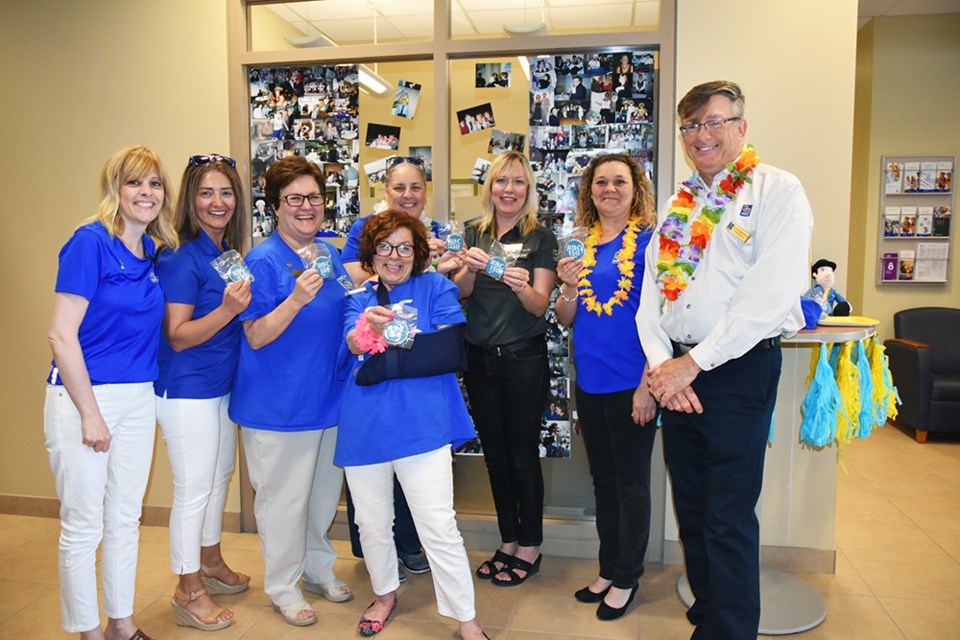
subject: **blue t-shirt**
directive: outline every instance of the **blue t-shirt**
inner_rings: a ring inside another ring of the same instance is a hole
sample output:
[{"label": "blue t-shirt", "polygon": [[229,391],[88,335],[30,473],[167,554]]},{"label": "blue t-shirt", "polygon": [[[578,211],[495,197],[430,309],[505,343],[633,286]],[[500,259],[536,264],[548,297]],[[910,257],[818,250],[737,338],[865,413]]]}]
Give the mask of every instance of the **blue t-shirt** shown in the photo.
[{"label": "blue t-shirt", "polygon": [[[340,466],[357,466],[394,460],[435,450],[446,444],[456,447],[476,437],[457,379],[453,373],[430,377],[388,380],[372,386],[357,386],[355,380],[356,371],[362,364],[361,357],[350,354],[348,358],[350,366],[342,407],[334,463]],[[390,292],[391,302],[407,301],[418,310],[418,328],[423,332],[434,332],[439,325],[463,324],[465,319],[458,301],[456,286],[438,273],[430,272],[413,277]],[[378,305],[374,283],[366,283],[364,292],[348,297],[342,334],[344,338],[354,328],[357,317],[368,307]]]},{"label": "blue t-shirt", "polygon": [[[348,236],[344,246],[341,250],[341,258],[344,263],[359,262],[359,257],[360,239],[365,225],[376,213],[369,216],[357,219],[351,226]],[[436,238],[439,232],[439,224],[435,221],[431,220],[429,230]]]},{"label": "blue t-shirt", "polygon": [[[635,319],[639,304],[643,276],[644,254],[652,235],[652,229],[641,229],[637,236],[637,247],[634,256],[635,267],[628,299],[622,306],[613,305],[613,316],[589,312],[579,303],[573,326],[574,355],[578,385],[585,391],[596,394],[617,392],[636,388],[640,383],[646,360],[640,343]],[[619,287],[620,273],[616,257],[622,246],[624,230],[618,237],[596,247],[596,265],[589,277],[598,300],[602,303],[607,301]]]},{"label": "blue t-shirt", "polygon": [[[313,300],[300,310],[285,330],[274,341],[258,350],[252,349],[245,335],[241,337],[239,362],[228,414],[232,420],[245,427],[274,431],[305,431],[323,429],[337,425],[344,378],[338,374],[337,363],[343,361],[346,346],[342,338],[342,325],[346,290],[335,278],[325,281]],[[240,321],[255,320],[272,312],[293,292],[296,280],[303,268],[300,256],[284,242],[279,233],[274,233],[250,251],[244,260],[256,280],[251,284],[252,302],[240,316]],[[347,275],[335,248],[328,243],[336,277]]]},{"label": "blue t-shirt", "polygon": [[[152,382],[158,377],[157,354],[161,324],[164,312],[163,294],[154,268],[155,244],[145,233],[141,238],[146,258],[138,258],[128,250],[119,237],[111,238],[100,221],[79,228],[61,250],[55,292],[82,296],[90,302],[79,328],[78,336],[89,377],[92,385]],[[62,385],[55,360],[47,380],[50,384]]]},{"label": "blue t-shirt", "polygon": [[[161,335],[159,354],[159,377],[154,386],[156,395],[171,398],[204,399],[221,397],[230,392],[237,364],[241,329],[239,318],[235,318],[205,342],[177,353],[173,350],[165,335]],[[229,248],[225,245],[219,249],[207,234],[201,231],[198,237],[181,245],[177,251],[162,251],[158,257],[157,269],[166,302],[190,305],[194,307],[191,320],[202,318],[221,306],[226,285],[211,262]]]}]

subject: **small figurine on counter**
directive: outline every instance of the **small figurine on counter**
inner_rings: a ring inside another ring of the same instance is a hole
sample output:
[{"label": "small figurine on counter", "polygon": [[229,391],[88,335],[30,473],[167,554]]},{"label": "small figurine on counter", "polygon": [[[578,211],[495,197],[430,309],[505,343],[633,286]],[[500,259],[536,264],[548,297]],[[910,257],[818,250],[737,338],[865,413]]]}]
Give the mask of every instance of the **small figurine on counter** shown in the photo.
[{"label": "small figurine on counter", "polygon": [[815,285],[805,292],[803,296],[816,300],[823,310],[822,316],[849,316],[851,312],[851,307],[848,301],[834,288],[836,263],[825,259],[819,259],[811,266],[811,272]]}]

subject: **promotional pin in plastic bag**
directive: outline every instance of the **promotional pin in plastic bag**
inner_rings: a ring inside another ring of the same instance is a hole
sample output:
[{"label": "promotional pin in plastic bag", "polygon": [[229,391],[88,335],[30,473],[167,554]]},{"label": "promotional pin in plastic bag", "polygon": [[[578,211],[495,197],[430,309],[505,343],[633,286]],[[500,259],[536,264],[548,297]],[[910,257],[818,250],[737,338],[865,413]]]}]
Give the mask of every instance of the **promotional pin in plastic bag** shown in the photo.
[{"label": "promotional pin in plastic bag", "polygon": [[304,269],[315,268],[322,278],[329,279],[334,276],[334,268],[330,251],[326,244],[321,241],[317,241],[297,251],[303,262]]},{"label": "promotional pin in plastic bag", "polygon": [[415,335],[419,332],[417,324],[418,313],[417,309],[409,304],[410,300],[392,304],[389,308],[394,312],[394,319],[385,325],[382,334],[388,345],[396,347],[408,349],[412,347]]},{"label": "promotional pin in plastic bag", "polygon": [[574,227],[567,232],[563,232],[558,239],[562,256],[577,259],[582,258],[585,253],[586,248],[584,242],[587,236],[589,229],[585,227]]},{"label": "promotional pin in plastic bag", "polygon": [[455,220],[452,220],[440,226],[439,229],[438,237],[445,241],[446,249],[453,253],[457,253],[465,248],[465,244],[463,236],[463,224]]},{"label": "promotional pin in plastic bag", "polygon": [[213,266],[225,283],[229,284],[233,282],[241,281],[254,282],[254,277],[245,264],[239,252],[231,249],[225,252],[213,260],[210,264]]},{"label": "promotional pin in plastic bag", "polygon": [[506,245],[494,239],[488,251],[490,258],[483,272],[490,277],[498,280],[502,280],[506,269],[514,265],[523,251],[523,244],[512,244]]}]

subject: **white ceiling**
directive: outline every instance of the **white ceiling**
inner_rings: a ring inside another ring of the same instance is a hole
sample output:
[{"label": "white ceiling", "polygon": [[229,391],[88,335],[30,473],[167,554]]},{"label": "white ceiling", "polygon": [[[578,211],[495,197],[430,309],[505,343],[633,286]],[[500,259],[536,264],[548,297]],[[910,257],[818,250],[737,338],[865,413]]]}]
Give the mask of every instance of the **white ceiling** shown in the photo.
[{"label": "white ceiling", "polygon": [[[451,26],[454,37],[487,36],[501,34],[504,25],[532,25],[545,22],[550,33],[575,32],[585,30],[622,29],[626,27],[655,27],[659,22],[660,0],[452,0],[453,10]],[[276,14],[310,36],[321,34],[338,43],[388,41],[401,39],[426,39],[432,37],[433,23],[433,0],[314,0],[305,2],[280,3],[268,5]],[[876,16],[952,13],[960,12],[960,0],[858,0],[859,29]]]}]

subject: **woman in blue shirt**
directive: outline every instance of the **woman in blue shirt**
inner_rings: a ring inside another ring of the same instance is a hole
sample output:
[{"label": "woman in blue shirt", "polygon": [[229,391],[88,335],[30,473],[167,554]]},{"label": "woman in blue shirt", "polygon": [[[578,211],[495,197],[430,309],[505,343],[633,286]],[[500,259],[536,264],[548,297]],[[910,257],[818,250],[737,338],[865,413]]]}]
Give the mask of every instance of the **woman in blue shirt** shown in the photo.
[{"label": "woman in blue shirt", "polygon": [[[356,377],[362,358],[352,357],[339,423],[341,431],[334,462],[344,467],[353,498],[365,561],[376,598],[362,617],[358,630],[362,637],[378,634],[397,605],[397,554],[393,539],[394,503],[394,475],[399,480],[430,563],[440,614],[459,620],[462,638],[472,640],[486,637],[476,620],[472,577],[466,551],[454,517],[451,450],[476,436],[452,367],[440,375],[391,379],[367,386],[358,386]],[[366,343],[382,341],[385,327],[393,318],[393,313],[384,303],[406,301],[417,310],[417,327],[425,334],[465,322],[454,285],[441,274],[423,271],[430,251],[425,228],[419,221],[402,211],[388,210],[372,218],[364,227],[358,254],[362,267],[378,276],[378,284],[367,282],[362,291],[348,298],[343,330],[350,353],[361,356],[372,347]]]},{"label": "woman in blue shirt", "polygon": [[210,595],[240,593],[248,588],[250,577],[234,572],[225,564],[220,549],[222,514],[236,454],[237,427],[226,415],[238,357],[240,337],[239,314],[247,308],[251,298],[249,282],[236,281],[226,285],[211,262],[228,249],[241,250],[245,236],[243,217],[235,214],[243,210],[242,185],[233,159],[215,155],[192,155],[182,177],[174,223],[181,244],[178,250],[161,252],[156,269],[167,301],[159,358],[160,374],[155,386],[159,422],[166,443],[175,482],[170,521],[171,568],[180,578],[171,603],[178,624],[206,630],[217,630],[232,623],[232,612],[217,606]]},{"label": "woman in blue shirt", "polygon": [[[64,630],[90,640],[109,638],[148,639],[133,621],[133,610],[141,507],[152,461],[156,414],[153,384],[158,375],[157,354],[164,300],[154,267],[157,244],[176,247],[177,237],[170,221],[171,197],[168,179],[157,155],[143,146],[123,148],[108,159],[100,173],[101,199],[97,214],[83,222],[61,251],[49,338],[54,358],[45,395],[44,422],[46,445],[61,504],[59,554],[61,605]],[[96,572],[96,551],[102,540],[101,568],[107,629],[101,631]]]},{"label": "woman in blue shirt", "polygon": [[324,176],[318,166],[293,155],[271,165],[266,174],[266,202],[277,214],[277,232],[251,250],[245,260],[253,276],[251,304],[240,316],[243,327],[238,368],[229,407],[229,417],[240,425],[251,484],[256,492],[254,508],[265,564],[264,587],[274,606],[291,626],[308,626],[318,621],[314,611],[304,599],[299,582],[303,577],[303,588],[338,603],[353,598],[349,587],[335,577],[333,567],[337,556],[326,535],[338,507],[344,472],[333,464],[343,380],[334,366],[345,352],[340,334],[346,291],[352,287],[334,246],[322,240],[315,241],[326,248],[332,262],[332,278],[325,280],[316,268],[305,268],[299,252],[313,245],[324,216]]},{"label": "woman in blue shirt", "polygon": [[576,403],[595,491],[596,525],[600,541],[598,577],[574,595],[579,602],[598,603],[597,617],[605,621],[622,617],[636,593],[649,537],[650,517],[650,460],[656,432],[655,419],[657,408],[646,381],[647,367],[635,324],[643,273],[643,257],[657,220],[650,183],[636,160],[624,153],[597,156],[583,173],[578,201],[577,225],[590,228],[583,258],[563,257],[556,268],[562,285],[554,307],[560,322],[573,326],[574,358],[576,369]]}]

